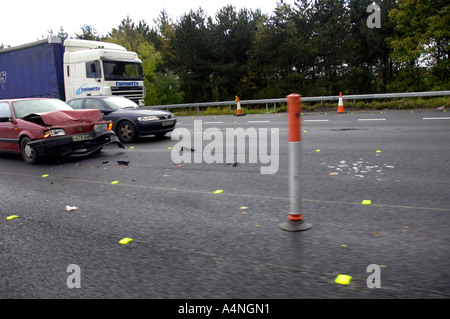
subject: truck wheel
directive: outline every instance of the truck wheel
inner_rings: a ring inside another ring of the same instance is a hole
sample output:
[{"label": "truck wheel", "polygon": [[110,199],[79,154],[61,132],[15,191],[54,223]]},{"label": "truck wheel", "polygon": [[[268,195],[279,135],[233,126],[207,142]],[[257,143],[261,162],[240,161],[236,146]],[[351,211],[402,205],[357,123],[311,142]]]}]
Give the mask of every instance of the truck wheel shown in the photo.
[{"label": "truck wheel", "polygon": [[30,164],[36,164],[38,160],[38,157],[36,153],[36,152],[27,144],[33,140],[29,139],[31,138],[25,137],[21,140],[20,145],[20,151],[23,159],[25,163]]},{"label": "truck wheel", "polygon": [[119,139],[122,143],[126,143],[130,142],[134,140],[136,136],[136,131],[132,123],[128,121],[124,121],[120,123],[119,122],[116,132]]}]

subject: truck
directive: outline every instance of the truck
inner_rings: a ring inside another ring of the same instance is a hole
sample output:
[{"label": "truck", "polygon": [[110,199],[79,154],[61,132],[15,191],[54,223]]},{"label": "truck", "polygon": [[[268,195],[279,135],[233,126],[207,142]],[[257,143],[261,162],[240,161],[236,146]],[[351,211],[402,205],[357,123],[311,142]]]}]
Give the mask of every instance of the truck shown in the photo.
[{"label": "truck", "polygon": [[38,97],[55,98],[65,101],[78,97],[97,95],[117,95],[126,97],[141,106],[145,105],[144,101],[146,94],[144,83],[142,62],[138,57],[137,53],[129,51],[122,46],[111,43],[79,39],[66,39],[58,37],[50,37],[48,38],[25,44],[0,50],[0,99],[27,98],[34,98]]}]

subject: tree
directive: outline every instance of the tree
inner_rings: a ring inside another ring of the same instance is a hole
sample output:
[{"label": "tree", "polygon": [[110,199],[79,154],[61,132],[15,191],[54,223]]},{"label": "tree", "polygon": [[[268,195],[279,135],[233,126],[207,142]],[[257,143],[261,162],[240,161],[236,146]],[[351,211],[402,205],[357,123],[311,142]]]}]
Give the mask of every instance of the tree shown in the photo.
[{"label": "tree", "polygon": [[170,70],[177,59],[177,55],[174,49],[175,33],[175,26],[173,22],[170,18],[165,10],[162,10],[159,17],[156,19],[154,21],[157,27],[157,40],[154,42],[155,46],[159,51],[162,54],[163,62],[161,66],[162,72],[167,72]]},{"label": "tree", "polygon": [[160,49],[158,41],[158,36],[157,32],[154,28],[150,28],[150,27],[144,20],[140,20],[136,28],[136,31],[140,34],[148,41],[154,45],[155,49],[159,51]]},{"label": "tree", "polygon": [[[64,39],[68,38],[68,33],[64,31],[63,27],[61,25],[60,27],[57,34],[55,34],[53,30],[49,30],[47,36],[47,38],[54,37],[58,37]],[[44,37],[42,34],[42,38],[44,39]]]},{"label": "tree", "polygon": [[157,105],[178,104],[183,102],[184,96],[184,92],[181,91],[180,82],[177,76],[170,72],[168,73],[159,73],[151,84],[152,90],[154,93],[150,101],[151,105]]},{"label": "tree", "polygon": [[183,15],[175,27],[173,37],[170,44],[171,50],[177,54],[173,58],[173,63],[172,67],[176,74],[180,77],[181,85],[181,90],[185,92],[185,98],[186,102],[211,101],[212,97],[212,78],[213,74],[212,65],[212,53],[214,45],[210,31],[211,19],[209,19],[201,8],[195,12],[191,9],[189,13]]},{"label": "tree", "polygon": [[343,86],[341,90],[346,94],[362,94],[371,93],[373,88],[372,83],[374,75],[373,67],[375,63],[377,49],[375,43],[369,39],[372,33],[379,32],[379,29],[369,29],[366,24],[367,14],[366,9],[368,5],[372,4],[372,0],[350,0],[348,4],[348,33],[344,39],[343,51],[348,52],[352,52],[352,54],[345,54],[344,60],[345,66],[345,75],[343,79]]},{"label": "tree", "polygon": [[319,75],[321,80],[319,85],[323,88],[322,94],[330,95],[337,94],[343,89],[342,76],[346,71],[344,64],[345,60],[344,41],[349,31],[348,15],[345,6],[345,0],[316,0],[313,5],[312,20],[313,32],[311,40],[313,46],[317,51],[317,56],[315,62],[316,69],[315,73]]},{"label": "tree", "polygon": [[256,29],[256,22],[259,16],[259,12],[255,13],[246,9],[241,9],[238,13],[233,6],[229,5],[219,10],[215,16],[215,20],[210,26],[213,39],[215,44],[212,49],[212,69],[213,73],[212,80],[214,100],[233,100],[236,94],[240,95],[245,92],[240,88],[241,79],[248,73],[248,51],[250,50],[252,37]]},{"label": "tree", "polygon": [[97,34],[97,30],[92,27],[91,25],[86,25],[86,24],[80,29],[82,30],[81,34],[75,33],[75,38],[77,39],[92,40],[96,41],[100,41],[101,39]]},{"label": "tree", "polygon": [[257,21],[250,52],[250,69],[247,75],[242,81],[251,88],[256,88],[255,97],[260,98],[269,98],[275,96],[285,96],[288,89],[286,86],[288,82],[296,63],[297,51],[296,40],[291,41],[295,36],[295,25],[291,19],[293,12],[289,4],[278,3],[272,16],[263,16]]},{"label": "tree", "polygon": [[446,89],[450,88],[449,75],[450,64],[449,62],[450,48],[449,44],[450,38],[450,4],[447,0],[428,1],[398,0],[398,7],[390,12],[389,16],[395,24],[395,28],[399,34],[389,39],[389,43],[393,51],[392,56],[395,60],[399,69],[393,87],[398,90],[406,91],[432,89]]},{"label": "tree", "polygon": [[393,9],[397,7],[397,0],[381,0],[380,4],[381,12],[381,29],[366,29],[367,33],[368,42],[373,45],[375,59],[374,63],[375,71],[374,78],[375,76],[375,87],[373,91],[374,93],[383,92],[387,92],[393,76],[394,68],[394,64],[391,55],[391,50],[388,43],[388,38],[391,37],[396,36],[397,32],[394,28],[394,23],[389,18],[389,14]]}]

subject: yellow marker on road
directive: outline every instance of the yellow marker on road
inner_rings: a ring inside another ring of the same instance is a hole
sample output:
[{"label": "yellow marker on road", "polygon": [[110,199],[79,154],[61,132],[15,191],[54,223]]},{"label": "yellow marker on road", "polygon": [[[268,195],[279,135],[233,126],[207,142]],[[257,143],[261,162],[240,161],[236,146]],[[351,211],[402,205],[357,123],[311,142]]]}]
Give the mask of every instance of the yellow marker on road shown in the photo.
[{"label": "yellow marker on road", "polygon": [[18,217],[18,215],[12,215],[5,218],[8,220],[10,220]]},{"label": "yellow marker on road", "polygon": [[111,184],[118,184],[120,182],[118,181],[115,181],[111,182]]},{"label": "yellow marker on road", "polygon": [[119,241],[120,244],[124,244],[124,245],[129,243],[134,240],[131,238],[124,238]]},{"label": "yellow marker on road", "polygon": [[346,275],[340,274],[336,277],[335,282],[339,284],[348,285],[350,282],[352,278],[353,277]]},{"label": "yellow marker on road", "polygon": [[213,193],[218,194],[219,194],[223,192],[223,190],[217,190]]},{"label": "yellow marker on road", "polygon": [[371,200],[363,200],[362,203],[364,205],[370,205],[371,204]]}]

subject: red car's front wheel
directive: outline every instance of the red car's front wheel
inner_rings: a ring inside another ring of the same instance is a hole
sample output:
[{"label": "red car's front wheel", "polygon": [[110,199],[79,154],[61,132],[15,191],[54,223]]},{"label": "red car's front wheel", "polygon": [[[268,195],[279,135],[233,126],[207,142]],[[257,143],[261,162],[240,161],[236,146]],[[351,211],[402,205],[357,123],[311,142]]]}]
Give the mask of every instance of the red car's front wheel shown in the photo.
[{"label": "red car's front wheel", "polygon": [[32,141],[29,137],[25,137],[21,139],[20,144],[20,151],[23,159],[25,163],[30,164],[36,164],[38,160],[38,157],[36,153],[33,149],[33,148],[28,145],[28,143]]}]

